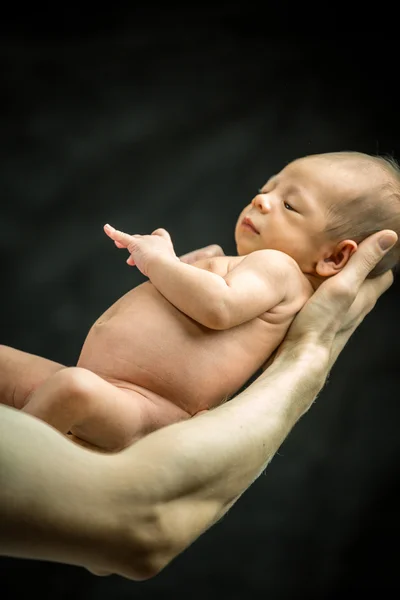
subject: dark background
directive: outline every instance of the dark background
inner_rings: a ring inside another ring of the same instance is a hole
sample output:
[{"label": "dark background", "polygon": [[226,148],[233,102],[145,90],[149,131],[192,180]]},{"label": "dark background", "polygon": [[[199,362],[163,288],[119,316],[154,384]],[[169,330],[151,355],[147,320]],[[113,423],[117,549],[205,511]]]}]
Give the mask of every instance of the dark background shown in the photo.
[{"label": "dark background", "polygon": [[[1,320],[0,342],[73,365],[91,323],[117,298],[142,280],[101,231],[105,221],[131,232],[149,232],[160,226],[170,230],[178,254],[211,243],[220,243],[227,253],[234,253],[233,230],[238,213],[268,177],[291,160],[305,154],[346,149],[400,156],[397,47],[388,33],[332,27],[328,34],[288,34],[286,8],[270,10],[266,17],[256,9],[225,3],[179,9],[170,3],[163,8],[150,3],[143,7],[97,9],[90,14],[69,6],[53,14],[39,10],[4,16],[1,22],[0,168]],[[2,559],[0,593],[6,600],[33,594],[41,598],[105,599],[182,597],[196,598],[340,598],[367,591],[384,595],[399,593],[398,575],[399,421],[399,283],[398,279],[353,337],[334,368],[329,382],[310,412],[298,423],[268,469],[225,517],[152,581],[136,583],[118,577],[96,578],[84,570],[62,565]]]}]

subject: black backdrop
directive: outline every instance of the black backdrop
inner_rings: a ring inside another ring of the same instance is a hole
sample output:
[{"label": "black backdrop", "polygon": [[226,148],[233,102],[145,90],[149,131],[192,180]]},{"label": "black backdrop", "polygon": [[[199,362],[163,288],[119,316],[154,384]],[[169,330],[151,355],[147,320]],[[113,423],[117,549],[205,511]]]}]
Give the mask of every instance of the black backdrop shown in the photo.
[{"label": "black backdrop", "polygon": [[[119,296],[142,280],[102,233],[106,221],[132,232],[147,232],[161,226],[170,231],[178,253],[218,241],[228,254],[234,252],[233,228],[240,209],[269,175],[303,154],[346,149],[400,155],[398,104],[396,93],[396,46],[382,36],[385,50],[380,52],[376,32],[371,38],[340,30],[329,36],[274,34],[279,10],[269,22],[249,6],[245,11],[223,3],[210,9],[148,7],[101,10],[86,16],[69,7],[51,16],[37,10],[1,20],[0,174],[1,342],[69,364],[75,363],[85,335],[95,318]],[[297,425],[267,470],[226,517],[153,580],[136,584],[118,577],[96,578],[82,569],[61,565],[6,559],[1,559],[0,595],[8,600],[32,593],[43,598],[159,598],[177,594],[190,598],[338,598],[350,592],[398,593],[397,558],[399,481],[397,467],[400,450],[398,434],[399,332],[397,281],[357,332],[336,364],[329,383],[307,416]]]}]

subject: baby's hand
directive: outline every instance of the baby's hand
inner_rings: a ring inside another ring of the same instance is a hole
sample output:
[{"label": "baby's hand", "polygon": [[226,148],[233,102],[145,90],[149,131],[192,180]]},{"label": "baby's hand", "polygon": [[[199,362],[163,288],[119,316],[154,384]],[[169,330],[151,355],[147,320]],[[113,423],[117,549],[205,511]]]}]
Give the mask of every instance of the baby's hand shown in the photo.
[{"label": "baby's hand", "polygon": [[164,229],[157,229],[150,235],[130,235],[115,229],[107,223],[104,227],[105,233],[112,239],[118,248],[126,248],[131,255],[126,262],[132,266],[136,266],[146,276],[148,276],[148,269],[150,262],[160,256],[164,257],[169,256],[174,259],[179,260],[176,255],[173,246],[169,233]]}]

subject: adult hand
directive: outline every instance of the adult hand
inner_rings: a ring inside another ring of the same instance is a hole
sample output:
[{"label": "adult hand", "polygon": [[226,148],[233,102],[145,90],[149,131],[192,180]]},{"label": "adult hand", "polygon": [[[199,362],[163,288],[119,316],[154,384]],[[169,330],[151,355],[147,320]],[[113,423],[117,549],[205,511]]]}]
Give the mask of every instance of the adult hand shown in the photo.
[{"label": "adult hand", "polygon": [[[311,344],[319,346],[326,354],[326,358],[330,369],[353,333],[374,307],[378,299],[393,284],[393,274],[390,270],[378,277],[367,280],[367,276],[396,242],[398,238],[396,233],[390,230],[385,230],[372,235],[361,243],[358,248],[342,271],[322,283],[295,318],[284,340],[275,355],[274,359],[284,352],[299,352],[304,345]],[[379,244],[385,241],[389,244],[385,249]],[[266,366],[272,363],[271,358]]]}]

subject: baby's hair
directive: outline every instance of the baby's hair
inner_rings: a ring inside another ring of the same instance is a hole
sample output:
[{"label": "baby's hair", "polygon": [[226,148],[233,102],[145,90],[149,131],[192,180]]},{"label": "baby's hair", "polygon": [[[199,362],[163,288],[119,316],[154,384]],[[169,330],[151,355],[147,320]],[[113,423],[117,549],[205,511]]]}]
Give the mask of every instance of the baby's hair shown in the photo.
[{"label": "baby's hair", "polygon": [[338,240],[351,239],[358,243],[374,233],[386,229],[394,230],[399,238],[395,245],[384,257],[381,261],[371,272],[369,277],[374,278],[391,269],[395,272],[399,269],[400,261],[400,168],[396,160],[392,156],[378,155],[371,155],[355,152],[338,152],[330,155],[333,159],[335,155],[339,160],[354,159],[359,160],[359,166],[379,167],[387,177],[379,183],[371,183],[371,187],[365,192],[345,203],[339,202],[331,205],[328,210],[328,224],[326,232],[331,239]]}]

